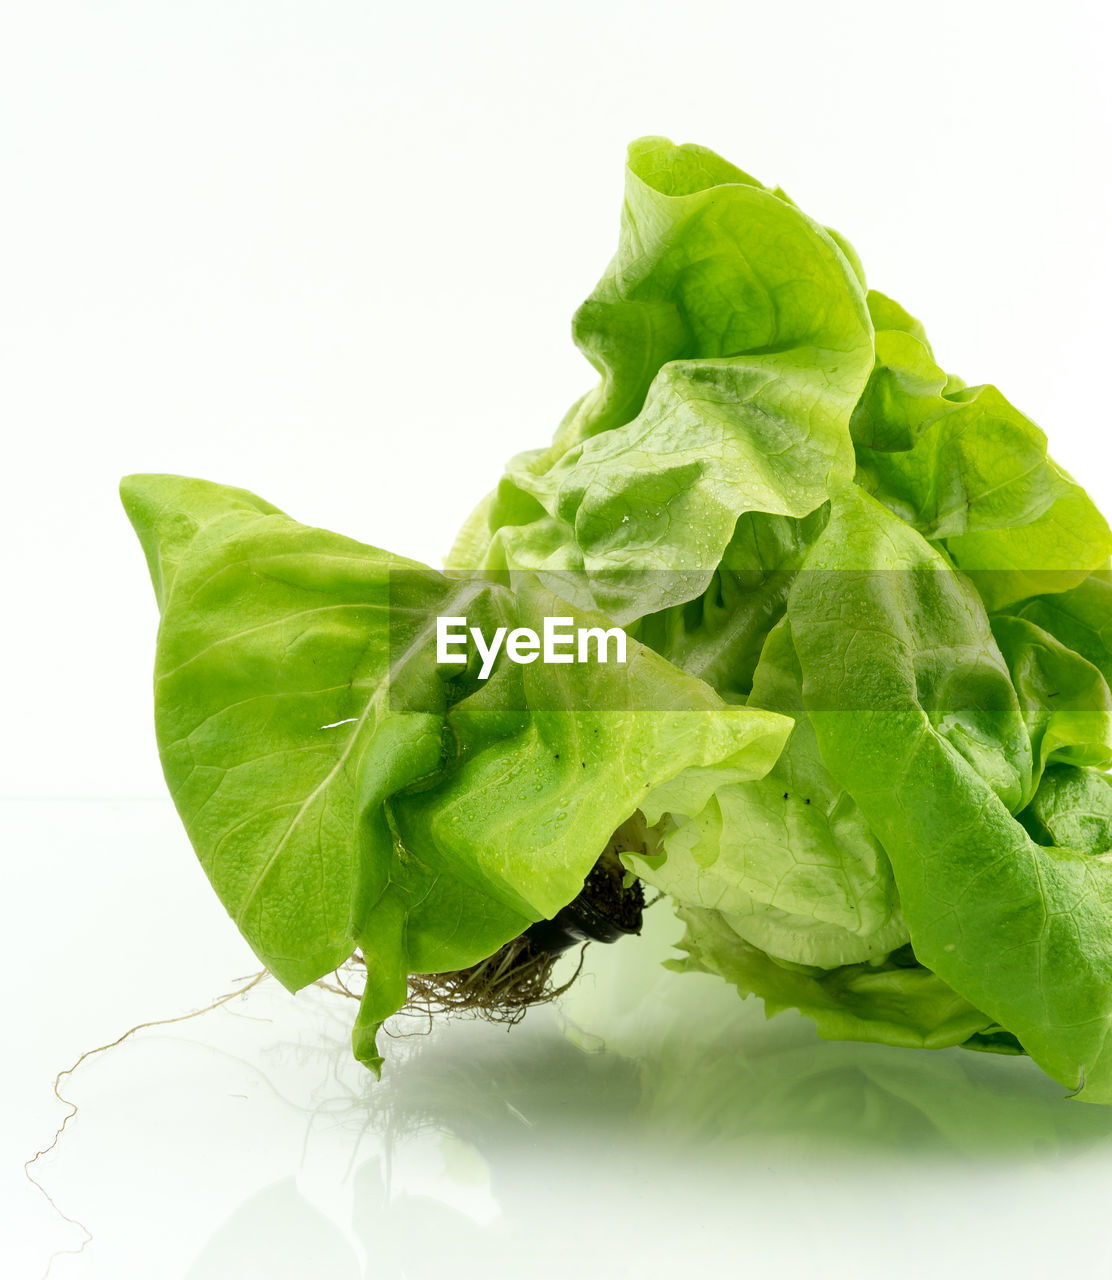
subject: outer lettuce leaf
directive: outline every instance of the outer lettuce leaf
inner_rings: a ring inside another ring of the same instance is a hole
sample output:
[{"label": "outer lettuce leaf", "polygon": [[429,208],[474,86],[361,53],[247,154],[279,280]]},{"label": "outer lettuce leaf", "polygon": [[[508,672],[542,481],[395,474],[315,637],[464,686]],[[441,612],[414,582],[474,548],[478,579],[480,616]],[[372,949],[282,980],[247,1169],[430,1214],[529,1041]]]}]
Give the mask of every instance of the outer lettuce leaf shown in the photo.
[{"label": "outer lettuce leaf", "polygon": [[945,548],[957,566],[975,582],[988,608],[996,610],[1034,595],[1066,591],[1082,583],[1093,570],[1107,562],[1112,546],[1112,535],[1105,520],[1081,486],[1052,462],[1060,487],[1059,494],[1044,514],[1030,523],[1005,530],[984,530],[946,539]]},{"label": "outer lettuce leaf", "polygon": [[757,511],[802,518],[823,505],[832,477],[849,477],[854,467],[848,420],[872,367],[872,332],[860,283],[845,255],[827,232],[785,201],[702,149],[677,148],[664,139],[645,139],[631,147],[619,250],[602,280],[575,318],[574,337],[602,375],[602,383],[568,416],[551,448],[515,458],[495,495],[470,520],[449,560],[454,567],[525,568],[562,572],[622,624],[704,591],[743,513]]},{"label": "outer lettuce leaf", "polygon": [[[856,488],[848,488],[835,502],[833,514],[793,592],[788,611],[804,677],[804,701],[815,728],[824,763],[853,796],[890,857],[916,956],[945,982],[1016,1036],[1026,1051],[1052,1076],[1092,1101],[1112,1101],[1112,860],[1080,849],[1038,846],[1009,812],[1012,784],[1002,781],[1000,762],[1014,755],[1013,776],[1032,773],[1014,730],[1015,712],[998,693],[1000,661],[977,598],[920,536]],[[968,734],[980,739],[981,750],[965,750]]]},{"label": "outer lettuce leaf", "polygon": [[1046,455],[1046,435],[991,386],[967,387],[937,366],[921,325],[886,296],[870,290],[868,301],[875,327],[876,367],[853,414],[852,427],[857,453],[857,482],[927,538],[942,541],[955,564],[972,576],[990,608],[999,608],[1037,593],[1069,589],[1107,560],[1112,548],[1109,526],[1083,490]]},{"label": "outer lettuce leaf", "polygon": [[199,858],[222,901],[264,964],[291,990],[321,977],[361,947],[369,979],[355,1035],[356,1055],[378,1068],[374,1030],[405,1001],[407,973],[444,971],[475,962],[572,899],[613,831],[658,788],[689,769],[727,781],[766,772],[781,749],[791,721],[771,713],[726,705],[705,685],[633,642],[625,665],[498,665],[489,681],[479,682],[473,668],[435,666],[435,615],[465,615],[488,634],[494,625],[526,625],[573,612],[534,583],[521,581],[515,594],[495,582],[450,580],[421,565],[296,522],[249,493],[176,476],[138,476],[123,482],[123,499],[146,549],[162,613],[156,664],[156,725],[166,780]]},{"label": "outer lettuce leaf", "polygon": [[[824,968],[881,960],[908,941],[888,860],[852,799],[825,768],[803,705],[802,678],[786,618],[771,631],[756,672],[749,705],[791,716],[796,722],[786,749],[764,779],[720,787],[706,806],[691,817],[668,819],[653,857],[626,856],[626,864],[643,879],[670,894],[679,903],[721,912],[734,933],[769,955],[788,962]],[[650,808],[645,813],[650,822],[661,816]]]}]

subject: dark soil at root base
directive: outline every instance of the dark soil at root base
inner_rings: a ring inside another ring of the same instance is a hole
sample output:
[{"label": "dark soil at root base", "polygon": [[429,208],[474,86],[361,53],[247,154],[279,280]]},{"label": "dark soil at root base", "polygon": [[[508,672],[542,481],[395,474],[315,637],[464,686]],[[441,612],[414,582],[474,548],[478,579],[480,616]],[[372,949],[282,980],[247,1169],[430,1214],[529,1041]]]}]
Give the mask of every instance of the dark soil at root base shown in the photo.
[{"label": "dark soil at root base", "polygon": [[641,881],[634,879],[626,885],[627,874],[616,857],[611,859],[605,854],[590,872],[581,895],[598,911],[626,934],[634,934],[640,931],[645,900]]}]

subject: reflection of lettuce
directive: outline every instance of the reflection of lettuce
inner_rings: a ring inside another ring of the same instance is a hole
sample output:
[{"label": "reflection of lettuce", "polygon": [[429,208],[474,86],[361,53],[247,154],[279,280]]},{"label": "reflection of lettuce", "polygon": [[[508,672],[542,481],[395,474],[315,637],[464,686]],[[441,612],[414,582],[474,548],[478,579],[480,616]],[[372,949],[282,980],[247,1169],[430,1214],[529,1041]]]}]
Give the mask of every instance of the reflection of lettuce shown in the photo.
[{"label": "reflection of lettuce", "polygon": [[[513,1159],[526,1132],[531,1147],[581,1155],[582,1135],[588,1131],[604,1149],[639,1159],[696,1157],[701,1168],[726,1149],[758,1147],[769,1155],[795,1149],[816,1161],[828,1155],[842,1164],[848,1151],[893,1152],[918,1160],[933,1152],[959,1151],[984,1160],[1040,1155],[1110,1137],[1112,1111],[1069,1106],[1049,1078],[1005,1058],[950,1050],[913,1056],[879,1044],[822,1043],[803,1019],[790,1014],[765,1023],[751,1001],[742,1007],[727,987],[702,974],[676,980],[659,967],[680,931],[662,907],[648,912],[642,937],[590,955],[591,980],[577,984],[554,1011],[540,1010],[515,1033],[514,1053],[465,1022],[409,1039],[403,1050],[407,1067],[374,1092],[378,1122],[403,1134],[425,1126],[448,1130],[480,1150],[489,1163],[500,1200],[514,1195]],[[767,1168],[767,1159],[732,1164],[732,1172]],[[964,1002],[949,993],[950,1010],[956,1013]]]},{"label": "reflection of lettuce", "polygon": [[[568,414],[549,448],[519,455],[458,536],[447,576],[292,521],[251,494],[165,476],[126,481],[125,502],[144,544],[163,614],[157,669],[158,730],[168,782],[207,872],[256,952],[289,987],[311,982],[360,947],[370,976],[355,1038],[357,1054],[375,1065],[374,1028],[404,1000],[407,975],[469,966],[574,898],[612,831],[639,808],[650,826],[644,853],[626,855],[629,868],[676,899],[687,927],[682,967],[711,970],[775,1008],[802,1008],[828,1037],[1025,1052],[1086,1100],[1112,1102],[1112,744],[1112,533],[1082,489],[1047,455],[1045,435],[991,386],[969,386],[938,366],[922,326],[887,296],[865,289],[861,265],[844,239],[709,151],[646,138],[631,147],[619,250],[573,324],[576,340],[602,379]],[[466,613],[486,626],[534,625],[551,613],[621,623],[633,639],[629,666],[497,666],[491,681],[434,663],[432,618]]]}]

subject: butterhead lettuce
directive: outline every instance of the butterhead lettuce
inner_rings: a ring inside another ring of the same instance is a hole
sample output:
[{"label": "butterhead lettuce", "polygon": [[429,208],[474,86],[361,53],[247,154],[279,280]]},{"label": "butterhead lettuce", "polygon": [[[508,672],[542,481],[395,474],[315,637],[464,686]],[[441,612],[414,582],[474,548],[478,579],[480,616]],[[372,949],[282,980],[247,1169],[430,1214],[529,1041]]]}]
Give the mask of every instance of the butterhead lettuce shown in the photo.
[{"label": "butterhead lettuce", "polygon": [[[206,874],[260,960],[291,990],[317,980],[358,953],[368,975],[354,1034],[355,1054],[378,1070],[377,1027],[404,1004],[412,977],[466,971],[578,901],[605,851],[672,900],[687,930],[675,968],[712,971],[775,1011],[799,1008],[827,1038],[1026,1054],[1083,1100],[1112,1101],[1112,535],[1085,491],[1048,455],[1045,434],[992,385],[970,386],[938,364],[923,326],[896,301],[866,286],[864,268],[846,239],[709,150],[646,137],[630,147],[618,251],[573,322],[573,337],[600,376],[544,447],[520,454],[462,528],[443,573],[300,523],[246,491],[168,475],[127,478],[122,498],[144,548],[161,613],[156,664],[156,728],[167,783]],[[547,664],[437,664],[435,618],[466,615],[489,629],[537,626],[549,616],[628,633],[627,663]]]}]

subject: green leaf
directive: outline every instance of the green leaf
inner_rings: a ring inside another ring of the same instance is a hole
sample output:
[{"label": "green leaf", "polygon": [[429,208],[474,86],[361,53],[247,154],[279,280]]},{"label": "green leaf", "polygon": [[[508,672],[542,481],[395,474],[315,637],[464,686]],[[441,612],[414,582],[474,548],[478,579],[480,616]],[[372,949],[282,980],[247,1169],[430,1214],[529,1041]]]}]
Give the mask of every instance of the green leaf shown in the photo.
[{"label": "green leaf", "polygon": [[1106,521],[1080,486],[1055,464],[1050,464],[1060,492],[1046,512],[1030,523],[1006,529],[978,531],[945,540],[946,551],[977,586],[989,609],[997,610],[1034,595],[1067,591],[1083,583],[1093,570],[1105,564],[1112,550],[1112,535]]},{"label": "green leaf", "polygon": [[1054,764],[1047,769],[1031,804],[1018,817],[1033,839],[1040,845],[1075,849],[1087,854],[1106,855],[1112,848],[1112,779],[1105,773],[1068,764]]},{"label": "green leaf", "polygon": [[495,494],[467,524],[449,563],[458,566],[561,571],[585,586],[584,596],[623,623],[703,592],[741,516],[751,510],[802,518],[823,505],[832,477],[849,477],[854,465],[848,423],[872,366],[872,332],[859,280],[832,236],[791,205],[708,153],[646,138],[631,148],[619,249],[604,277],[575,317],[575,339],[602,375],[602,382],[568,415],[551,448],[515,458]]},{"label": "green leaf", "polygon": [[729,702],[743,702],[750,696],[755,669],[770,631],[784,613],[791,584],[812,543],[828,518],[827,504],[803,519],[747,512],[738,521],[723,558],[706,589],[691,600],[639,619],[630,628],[632,634],[687,672],[707,681]]},{"label": "green leaf", "polygon": [[757,995],[763,999],[768,1017],[788,1009],[798,1009],[815,1022],[819,1035],[828,1040],[863,1040],[900,1046],[937,1049],[960,1044],[994,1027],[993,1019],[970,1005],[935,974],[920,966],[855,964],[831,970],[809,969],[778,962],[740,936],[722,913],[685,906],[677,912],[688,928],[680,947],[689,955],[668,965],[679,971],[715,972],[736,987],[742,996]]},{"label": "green leaf", "polygon": [[[496,626],[539,625],[542,616],[575,616],[566,604],[526,579],[512,593],[499,582],[446,578],[418,564],[295,521],[242,491],[171,476],[139,476],[124,481],[123,499],[148,552],[162,610],[156,666],[156,725],[166,781],[206,873],[256,955],[290,989],[315,981],[361,948],[369,978],[355,1038],[356,1053],[377,1068],[374,1029],[405,1000],[408,973],[453,970],[476,962],[574,898],[613,832],[654,791],[688,769],[734,779],[766,772],[781,748],[791,722],[771,713],[726,706],[711,690],[632,641],[626,664],[521,665],[500,661],[488,681],[479,679],[475,666],[436,666],[435,617],[463,615],[490,636]],[[606,619],[579,616],[579,625],[605,625]]]},{"label": "green leaf", "polygon": [[788,611],[804,678],[804,702],[814,724],[824,763],[854,798],[889,855],[917,959],[1012,1035],[1050,1075],[1093,1101],[1112,1101],[1112,872],[1108,861],[1076,849],[1038,846],[1011,813],[1014,782],[1032,773],[1013,693],[985,616],[975,595],[920,536],[856,489],[840,494],[831,517],[793,591]]},{"label": "green leaf", "polygon": [[721,911],[732,931],[778,960],[830,969],[847,964],[881,960],[908,940],[888,859],[853,801],[824,766],[803,704],[801,675],[786,618],[771,631],[758,665],[748,706],[788,715],[796,722],[786,748],[765,778],[720,786],[704,808],[687,807],[689,817],[673,816],[661,829],[653,858],[625,855],[626,864],[642,878],[670,895],[680,904]]},{"label": "green leaf", "polygon": [[1095,666],[1026,619],[1000,615],[992,620],[993,634],[1007,662],[1037,760],[1038,773],[1050,761],[1107,769],[1112,763],[1112,695],[1102,674]]},{"label": "green leaf", "polygon": [[1089,661],[1102,672],[1107,682],[1112,682],[1112,580],[1104,571],[1094,573],[1069,591],[1032,598],[1015,607],[1016,615],[1029,620]]},{"label": "green leaf", "polygon": [[968,387],[936,365],[922,326],[891,300],[872,290],[867,298],[875,326],[876,365],[852,418],[859,484],[927,538],[941,541],[954,563],[973,578],[990,609],[998,609],[1035,593],[1067,590],[1108,559],[1112,546],[1112,532],[1085,492],[1047,456],[1045,434],[991,386]]}]

